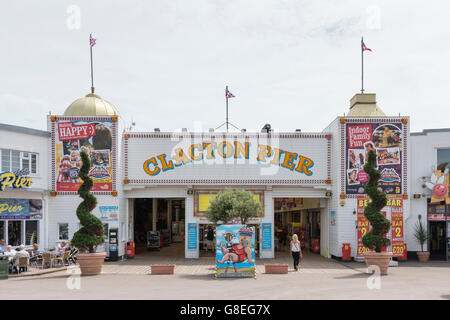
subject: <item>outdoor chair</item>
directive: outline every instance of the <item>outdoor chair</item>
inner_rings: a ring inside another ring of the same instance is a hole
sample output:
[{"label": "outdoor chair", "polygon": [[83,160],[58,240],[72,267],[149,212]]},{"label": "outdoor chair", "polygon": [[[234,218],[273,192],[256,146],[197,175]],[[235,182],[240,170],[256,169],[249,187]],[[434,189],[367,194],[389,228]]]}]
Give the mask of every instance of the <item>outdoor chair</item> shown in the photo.
[{"label": "outdoor chair", "polygon": [[67,262],[67,266],[68,265],[70,265],[70,261],[69,259],[70,255],[70,251],[65,251],[61,259],[63,263],[63,266],[65,266]]},{"label": "outdoor chair", "polygon": [[14,266],[16,269],[18,274],[20,274],[22,268],[26,271],[28,271],[28,268],[29,262],[27,257],[20,257],[14,261]]},{"label": "outdoor chair", "polygon": [[54,257],[53,259],[50,252],[45,252],[43,253],[42,254],[42,263],[41,265],[42,269],[43,269],[45,265],[49,265],[51,269],[52,265],[53,267],[53,263]]}]

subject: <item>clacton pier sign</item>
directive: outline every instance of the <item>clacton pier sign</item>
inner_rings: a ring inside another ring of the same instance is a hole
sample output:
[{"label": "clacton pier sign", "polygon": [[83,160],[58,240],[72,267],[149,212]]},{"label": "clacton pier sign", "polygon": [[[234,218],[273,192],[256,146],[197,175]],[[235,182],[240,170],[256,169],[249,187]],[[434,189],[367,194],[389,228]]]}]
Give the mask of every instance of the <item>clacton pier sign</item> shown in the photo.
[{"label": "clacton pier sign", "polygon": [[149,134],[129,133],[124,138],[125,150],[125,178],[127,183],[172,183],[194,181],[199,183],[203,182],[207,183],[220,180],[229,183],[242,183],[246,184],[271,183],[275,184],[294,183],[300,184],[317,183],[326,184],[329,177],[329,169],[330,135],[318,134],[219,134],[212,135],[204,134]]}]

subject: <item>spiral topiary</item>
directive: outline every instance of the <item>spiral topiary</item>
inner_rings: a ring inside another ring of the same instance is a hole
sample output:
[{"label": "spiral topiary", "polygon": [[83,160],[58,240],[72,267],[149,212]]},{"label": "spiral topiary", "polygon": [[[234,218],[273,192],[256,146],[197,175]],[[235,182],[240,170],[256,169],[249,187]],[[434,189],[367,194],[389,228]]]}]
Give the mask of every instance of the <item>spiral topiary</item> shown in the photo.
[{"label": "spiral topiary", "polygon": [[365,247],[376,252],[381,252],[382,248],[387,246],[390,244],[390,240],[383,237],[389,230],[391,226],[390,221],[383,216],[380,211],[387,203],[387,199],[386,194],[382,191],[378,190],[378,181],[381,177],[380,172],[375,168],[376,160],[376,155],[374,151],[370,149],[368,156],[368,161],[364,166],[364,170],[369,176],[369,180],[365,187],[366,192],[372,200],[364,210],[364,215],[369,221],[372,227],[372,229],[362,237],[362,242]]},{"label": "spiral topiary", "polygon": [[103,235],[104,229],[103,225],[100,219],[91,214],[91,211],[97,206],[97,200],[94,195],[90,193],[90,191],[93,185],[93,181],[88,174],[91,167],[91,163],[88,155],[83,151],[79,154],[81,155],[82,165],[78,176],[84,181],[79,188],[78,193],[83,200],[77,208],[76,213],[82,227],[75,233],[71,241],[72,244],[80,250],[80,252],[84,252],[95,253],[97,245],[102,244],[104,241]]}]

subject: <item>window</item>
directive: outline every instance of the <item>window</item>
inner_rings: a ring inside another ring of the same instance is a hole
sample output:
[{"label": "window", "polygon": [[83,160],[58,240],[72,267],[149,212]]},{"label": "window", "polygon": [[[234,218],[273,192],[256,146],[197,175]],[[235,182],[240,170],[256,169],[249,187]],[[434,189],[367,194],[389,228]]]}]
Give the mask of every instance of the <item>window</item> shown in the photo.
[{"label": "window", "polygon": [[106,224],[103,224],[104,228],[104,232],[103,237],[105,241],[108,241],[108,231],[109,231],[108,227],[108,223],[104,223]]},{"label": "window", "polygon": [[450,160],[450,149],[438,149],[437,152],[437,168],[443,170],[446,168],[449,168]]},{"label": "window", "polygon": [[69,240],[69,224],[67,223],[60,223],[59,222],[58,227],[59,240]]},{"label": "window", "polygon": [[0,241],[2,240],[6,240],[5,237],[5,223],[4,221],[0,221]]},{"label": "window", "polygon": [[31,174],[37,174],[37,154],[26,152],[15,151],[15,150],[2,149],[0,154],[1,158],[1,171],[10,171],[14,172],[16,170],[24,169],[28,169]]},{"label": "window", "polygon": [[18,246],[22,244],[22,221],[8,221],[8,245],[15,246],[13,247]]},{"label": "window", "polygon": [[25,233],[26,231],[25,245],[32,245],[36,243],[39,243],[38,230],[38,221],[34,220],[29,220],[25,222]]}]

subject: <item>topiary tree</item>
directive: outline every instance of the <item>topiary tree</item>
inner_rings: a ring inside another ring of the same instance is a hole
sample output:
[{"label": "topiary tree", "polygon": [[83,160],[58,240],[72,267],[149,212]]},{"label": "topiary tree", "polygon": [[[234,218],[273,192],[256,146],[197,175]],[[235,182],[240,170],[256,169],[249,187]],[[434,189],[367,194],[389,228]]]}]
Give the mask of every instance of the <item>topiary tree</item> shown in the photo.
[{"label": "topiary tree", "polygon": [[390,244],[390,240],[383,237],[389,230],[391,226],[390,221],[383,216],[380,211],[387,203],[387,199],[386,194],[382,191],[378,190],[378,181],[381,177],[381,173],[375,168],[376,162],[376,155],[374,151],[370,149],[368,156],[368,161],[364,166],[364,170],[369,176],[368,182],[365,187],[366,192],[372,200],[364,210],[364,215],[369,221],[372,227],[372,229],[362,237],[362,242],[365,247],[376,252],[381,252],[382,248],[387,246]]},{"label": "topiary tree", "polygon": [[225,223],[235,218],[241,218],[242,224],[246,224],[249,218],[256,217],[261,210],[261,204],[253,198],[253,194],[251,192],[240,189],[233,190],[231,189],[225,189],[218,194],[210,203],[206,216],[210,221],[216,223],[220,221]]},{"label": "topiary tree", "polygon": [[77,208],[76,213],[82,227],[75,233],[71,241],[72,244],[80,250],[80,252],[84,252],[95,253],[96,247],[104,242],[103,234],[104,232],[102,221],[90,213],[97,206],[97,200],[94,195],[90,193],[90,191],[93,185],[93,181],[88,174],[91,167],[91,163],[88,155],[82,150],[81,155],[82,165],[78,176],[84,181],[78,190],[78,193],[83,200]]}]

